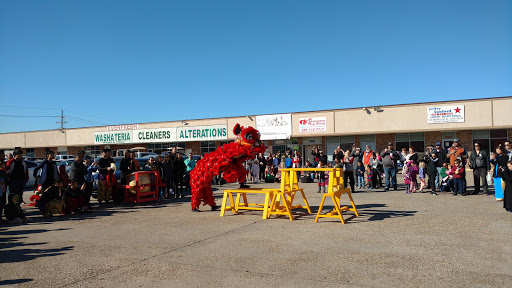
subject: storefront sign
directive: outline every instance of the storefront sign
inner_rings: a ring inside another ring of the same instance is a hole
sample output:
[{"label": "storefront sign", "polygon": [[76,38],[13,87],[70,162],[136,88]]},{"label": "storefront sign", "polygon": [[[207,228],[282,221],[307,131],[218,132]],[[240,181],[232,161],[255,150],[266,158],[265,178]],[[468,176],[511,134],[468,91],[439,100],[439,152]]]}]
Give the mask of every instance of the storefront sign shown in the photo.
[{"label": "storefront sign", "polygon": [[95,132],[94,135],[94,142],[96,145],[101,144],[116,144],[129,143],[133,143],[132,140],[133,139],[131,130],[123,130],[125,131],[120,131],[112,132],[108,131],[102,132]]},{"label": "storefront sign", "polygon": [[176,142],[199,141],[204,141],[227,140],[227,125],[211,125],[209,126],[205,126],[183,127],[178,127],[176,132],[177,138]]},{"label": "storefront sign", "polygon": [[133,143],[148,143],[171,142],[176,142],[176,128],[155,128],[151,129],[145,129],[133,130]]},{"label": "storefront sign", "polygon": [[130,124],[126,125],[119,125],[107,126],[107,131],[115,131],[130,130],[134,130],[138,129],[139,125],[140,124]]},{"label": "storefront sign", "polygon": [[256,116],[256,129],[260,132],[261,136],[261,140],[289,139],[292,133],[291,120],[291,114],[278,114],[276,115],[270,115]]},{"label": "storefront sign", "polygon": [[308,118],[300,118],[299,121],[299,133],[316,132],[325,132],[327,131],[326,126],[327,120],[326,122],[326,117],[312,117]]},{"label": "storefront sign", "polygon": [[461,123],[465,122],[464,115],[465,117],[464,105],[459,105],[455,106],[450,106],[432,107],[428,107],[428,124],[453,123]]},{"label": "storefront sign", "polygon": [[156,128],[114,131],[94,132],[95,144],[113,144],[136,143],[156,143],[177,142],[200,141],[206,141],[227,140],[227,125],[211,125],[209,126],[202,126],[163,128]]}]

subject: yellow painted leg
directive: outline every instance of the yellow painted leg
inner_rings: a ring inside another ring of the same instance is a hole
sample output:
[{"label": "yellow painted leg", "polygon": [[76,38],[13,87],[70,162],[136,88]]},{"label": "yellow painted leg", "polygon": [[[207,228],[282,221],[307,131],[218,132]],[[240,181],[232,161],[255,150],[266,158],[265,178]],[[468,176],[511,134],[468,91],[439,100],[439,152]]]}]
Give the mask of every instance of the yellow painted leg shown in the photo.
[{"label": "yellow painted leg", "polygon": [[240,203],[239,200],[240,202],[240,197],[241,193],[237,193],[235,205],[235,211],[238,212],[238,208]]},{"label": "yellow painted leg", "polygon": [[274,194],[273,193],[272,199],[270,204],[270,208],[268,208],[267,214],[267,218],[270,218],[270,213],[274,211],[275,211],[276,207],[276,204],[278,193]]},{"label": "yellow painted leg", "polygon": [[283,201],[289,217],[291,221],[293,221],[293,217],[291,213],[291,206],[290,208],[291,203],[287,201],[286,197],[283,194]]},{"label": "yellow painted leg", "polygon": [[340,203],[335,195],[333,195],[332,197],[331,195],[334,205],[336,213],[337,212],[340,219],[343,225],[345,222],[342,215],[340,208]]},{"label": "yellow painted leg", "polygon": [[231,207],[232,212],[234,213],[236,212],[235,208],[235,204],[233,199],[233,195],[232,192],[228,192],[230,201]]},{"label": "yellow painted leg", "polygon": [[327,194],[324,194],[321,201],[317,215],[315,219],[315,223],[317,223],[319,217],[322,211],[324,203],[326,198],[325,195]]},{"label": "yellow painted leg", "polygon": [[304,191],[301,188],[301,192],[306,208],[307,209],[309,214],[311,214],[312,213],[306,198]]},{"label": "yellow painted leg", "polygon": [[263,215],[262,219],[267,219],[267,215],[269,208],[268,209],[269,201],[269,194],[272,192],[267,192],[265,195],[265,199],[264,206]]},{"label": "yellow painted leg", "polygon": [[228,193],[226,192],[224,192],[224,194],[222,202],[220,216],[223,217],[225,213],[227,199],[228,197]]},{"label": "yellow painted leg", "polygon": [[359,216],[358,213],[356,206],[351,195],[350,190],[348,193],[347,191],[352,207],[353,207],[353,211],[355,214],[355,216]]},{"label": "yellow painted leg", "polygon": [[245,207],[248,207],[248,203],[246,193],[243,193],[242,196],[243,196],[244,204]]}]

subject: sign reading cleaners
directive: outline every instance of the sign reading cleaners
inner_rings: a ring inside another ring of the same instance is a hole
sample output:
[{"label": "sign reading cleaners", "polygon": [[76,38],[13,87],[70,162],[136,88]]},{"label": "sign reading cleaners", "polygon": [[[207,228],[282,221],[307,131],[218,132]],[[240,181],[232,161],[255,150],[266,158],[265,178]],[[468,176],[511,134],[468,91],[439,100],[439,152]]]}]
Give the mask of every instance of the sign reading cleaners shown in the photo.
[{"label": "sign reading cleaners", "polygon": [[464,115],[465,117],[464,105],[459,105],[455,106],[450,106],[432,107],[428,107],[428,124],[454,123],[461,123],[465,122]]},{"label": "sign reading cleaners", "polygon": [[227,140],[227,125],[211,125],[209,126],[176,127],[170,128],[156,128],[114,131],[95,132],[95,144],[113,144],[136,143],[156,143],[177,142],[200,141],[206,141]]},{"label": "sign reading cleaners", "polygon": [[308,118],[300,118],[299,121],[299,132],[303,133],[312,132],[324,132],[327,130],[326,127],[327,122],[326,121],[326,117],[312,117]]}]

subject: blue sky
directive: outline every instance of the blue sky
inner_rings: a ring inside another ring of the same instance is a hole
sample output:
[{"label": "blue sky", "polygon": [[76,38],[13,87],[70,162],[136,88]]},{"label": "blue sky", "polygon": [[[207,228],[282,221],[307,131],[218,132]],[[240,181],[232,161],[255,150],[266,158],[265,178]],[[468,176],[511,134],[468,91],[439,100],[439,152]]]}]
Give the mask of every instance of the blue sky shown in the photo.
[{"label": "blue sky", "polygon": [[[190,1],[124,1],[0,1],[0,85],[1,115],[38,116],[60,115],[60,108],[69,117],[67,128],[94,126],[332,109],[379,105],[507,96],[512,95],[512,1]],[[8,132],[57,129],[56,118],[28,118],[0,117],[0,133]]]}]

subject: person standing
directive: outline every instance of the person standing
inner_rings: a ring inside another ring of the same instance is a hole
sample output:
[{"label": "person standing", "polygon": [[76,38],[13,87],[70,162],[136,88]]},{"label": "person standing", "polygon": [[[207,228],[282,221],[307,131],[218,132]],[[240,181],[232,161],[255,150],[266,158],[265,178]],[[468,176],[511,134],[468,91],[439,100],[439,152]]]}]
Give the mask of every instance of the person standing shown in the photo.
[{"label": "person standing", "polygon": [[18,203],[16,204],[23,204],[23,192],[25,188],[26,183],[29,178],[28,169],[26,163],[23,159],[23,151],[20,149],[16,149],[13,153],[14,158],[8,161],[7,164],[9,179],[9,193],[8,197],[11,197],[11,195],[18,195],[17,199]]},{"label": "person standing", "polygon": [[175,198],[183,198],[184,196],[184,191],[183,179],[185,171],[185,164],[181,153],[178,152],[176,155],[176,159],[173,163],[173,185],[175,193]]},{"label": "person standing", "polygon": [[437,168],[436,186],[440,191],[441,189],[442,184],[441,173],[441,169],[443,168],[443,164],[447,161],[446,151],[445,150],[441,148],[441,144],[442,143],[438,142],[435,145],[435,149],[438,160],[436,170]]},{"label": "person standing", "polygon": [[126,185],[127,181],[126,176],[134,172],[133,169],[132,154],[130,150],[127,150],[125,153],[123,160],[122,158],[119,164],[119,168],[121,172],[120,177],[120,181],[121,185]]},{"label": "person standing", "polygon": [[[356,180],[355,186],[356,185],[360,185],[360,183],[358,183],[357,172],[357,166],[359,161],[362,161],[363,157],[363,153],[362,155],[361,150],[358,146],[356,149],[354,145],[353,150],[351,156],[352,158],[353,156],[353,169],[354,177]],[[364,186],[364,183],[363,184]]]},{"label": "person standing", "polygon": [[490,162],[494,165],[494,169],[493,173],[495,193],[495,197],[497,201],[502,201],[504,197],[505,182],[503,180],[502,169],[499,168],[507,169],[506,167],[508,160],[508,156],[505,151],[503,146],[500,143],[496,148],[496,154],[491,154],[490,158]]},{"label": "person standing", "polygon": [[387,147],[380,154],[382,161],[385,177],[385,191],[389,190],[392,185],[393,189],[397,191],[397,180],[396,176],[397,168],[397,161],[399,157],[398,153],[393,149],[393,144],[390,142]]},{"label": "person standing", "polygon": [[164,160],[161,165],[162,171],[162,180],[163,182],[166,186],[164,193],[164,197],[165,199],[169,199],[170,197],[170,193],[174,194],[173,185],[172,187],[173,167],[173,162],[171,161],[171,157],[168,153],[166,156],[165,154]]},{"label": "person standing", "polygon": [[[449,150],[447,156],[450,162],[450,166],[453,167],[455,164],[455,160],[457,159],[461,160],[461,166],[465,168],[466,161],[468,157],[468,155],[467,150],[463,147],[461,146],[460,141],[458,138],[454,138],[452,146]],[[464,189],[466,190],[467,189],[466,180],[466,173],[465,169],[462,169],[463,173],[462,177],[461,178],[464,183]],[[466,194],[466,191],[463,193]]]},{"label": "person standing", "polygon": [[89,159],[86,161],[87,173],[85,179],[86,188],[85,191],[85,200],[86,204],[90,209],[90,199],[92,194],[93,186],[93,178],[92,173],[96,171],[97,171],[97,165],[96,161],[93,161],[93,159]]},{"label": "person standing", "polygon": [[512,212],[512,160],[507,161],[507,167],[503,168],[502,166],[500,169],[501,173],[502,173],[505,184],[504,199],[504,207],[508,212]]},{"label": "person standing", "polygon": [[73,182],[73,180],[77,181],[78,184],[78,188],[83,191],[87,190],[86,189],[85,178],[87,174],[88,173],[87,168],[84,164],[83,159],[83,154],[79,153],[76,153],[75,157],[75,161],[72,162],[70,170],[70,178]]},{"label": "person standing", "polygon": [[196,165],[196,161],[193,158],[193,157],[192,153],[188,153],[188,158],[184,160],[185,168],[186,166],[185,177],[185,182],[187,189],[190,189],[190,172],[194,169]]},{"label": "person standing", "polygon": [[373,154],[373,150],[372,152],[370,145],[366,145],[365,150],[363,154],[363,164],[365,167],[369,164],[370,164],[371,159]]},{"label": "person standing", "polygon": [[437,177],[437,163],[439,159],[438,159],[436,154],[434,150],[430,155],[425,155],[426,171],[426,172],[428,176],[429,185],[431,190],[431,194],[433,195],[437,195],[436,190],[435,180]]},{"label": "person standing", "polygon": [[258,157],[257,158],[260,168],[259,166],[259,180],[265,181],[265,171],[266,161],[264,157],[263,153],[259,153]]},{"label": "person standing", "polygon": [[55,185],[53,184],[57,181],[58,175],[58,171],[56,162],[54,161],[55,157],[55,153],[52,151],[47,151],[46,154],[47,159],[43,161],[34,169],[33,174],[34,177],[37,178],[37,173],[41,168],[41,174],[39,177],[40,182],[42,187],[42,191],[44,191],[48,188]]},{"label": "person standing", "polygon": [[486,151],[481,149],[480,143],[477,140],[474,145],[474,149],[469,158],[469,167],[473,170],[474,188],[475,186],[474,194],[476,195],[480,193],[480,187],[482,183],[483,189],[483,194],[489,195],[487,180],[486,177],[489,170],[490,172],[490,166],[489,157]]},{"label": "person standing", "polygon": [[110,155],[112,150],[106,148],[102,150],[102,157],[98,159],[98,173],[99,171],[98,180],[98,201],[100,205],[104,202],[108,204],[111,198],[113,182],[115,181],[114,170],[112,167],[112,165],[114,162]]},{"label": "person standing", "polygon": [[354,158],[351,156],[349,151],[345,151],[345,154],[341,162],[343,167],[343,174],[344,188],[348,187],[347,186],[347,183],[350,182],[350,186],[352,194],[355,190],[354,175],[354,168],[353,164]]},{"label": "person standing", "polygon": [[512,145],[511,141],[507,140],[506,142],[505,140],[504,146],[506,151],[506,155],[507,154],[509,158],[509,159],[507,160],[512,161]]}]

